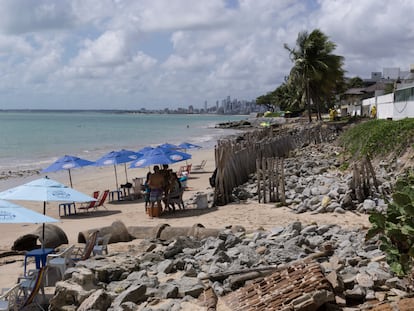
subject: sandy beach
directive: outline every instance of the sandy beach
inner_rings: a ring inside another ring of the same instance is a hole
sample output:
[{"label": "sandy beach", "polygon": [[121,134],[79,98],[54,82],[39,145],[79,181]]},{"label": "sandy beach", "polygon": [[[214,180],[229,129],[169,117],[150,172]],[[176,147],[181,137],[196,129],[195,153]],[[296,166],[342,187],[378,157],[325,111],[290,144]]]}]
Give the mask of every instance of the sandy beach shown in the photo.
[{"label": "sandy beach", "polygon": [[[283,226],[297,220],[303,223],[336,224],[350,228],[370,225],[367,216],[349,212],[342,214],[329,213],[313,215],[309,213],[297,214],[292,213],[287,207],[276,208],[274,204],[258,204],[255,200],[240,204],[235,204],[200,210],[191,205],[187,206],[187,210],[163,215],[159,218],[150,219],[145,213],[144,203],[142,200],[121,202],[116,204],[106,203],[107,210],[100,207],[98,211],[86,213],[80,212],[76,215],[59,218],[58,203],[50,202],[47,206],[47,215],[60,219],[60,222],[56,224],[66,233],[70,244],[77,244],[78,233],[85,230],[107,226],[120,219],[126,226],[154,226],[165,223],[179,227],[188,227],[198,223],[208,228],[216,228],[220,229],[232,225],[240,225],[249,230],[254,230],[258,228],[270,229],[277,226]],[[90,195],[95,190],[115,189],[114,167],[110,166],[105,167],[86,167],[72,171],[73,187],[78,190]],[[201,149],[191,152],[193,157],[189,163],[198,164],[203,160],[207,160],[205,172],[191,174],[187,184],[188,188],[184,193],[184,202],[198,192],[206,192],[211,190],[208,180],[215,167],[214,150]],[[23,256],[10,257],[0,258],[0,288],[9,287],[17,281],[17,276],[23,273]],[[15,225],[1,224],[0,251],[10,250],[13,243],[20,236],[33,232],[40,225]],[[28,178],[18,178],[11,180],[3,180],[0,184],[0,191],[5,190],[13,186],[28,182]],[[24,201],[14,202],[42,213],[43,202]],[[64,172],[48,173],[49,177],[65,184],[69,184],[68,173]],[[145,176],[148,169],[128,169],[128,180]],[[119,183],[125,183],[125,175],[124,166],[120,165],[117,170]],[[109,251],[125,249],[127,243],[109,244]],[[178,163],[171,166],[176,171],[183,163]],[[31,176],[30,180],[45,176],[41,175]]]}]

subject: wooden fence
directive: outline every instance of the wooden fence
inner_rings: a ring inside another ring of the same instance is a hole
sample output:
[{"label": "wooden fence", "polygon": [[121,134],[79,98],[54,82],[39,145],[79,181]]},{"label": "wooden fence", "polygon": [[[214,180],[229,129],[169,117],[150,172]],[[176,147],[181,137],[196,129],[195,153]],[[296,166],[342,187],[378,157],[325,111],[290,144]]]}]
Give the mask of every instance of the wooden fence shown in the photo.
[{"label": "wooden fence", "polygon": [[353,166],[353,174],[350,186],[355,197],[360,203],[373,194],[374,189],[379,192],[378,183],[376,177],[376,175],[370,160],[368,156],[365,156],[362,160],[354,163]]},{"label": "wooden fence", "polygon": [[267,159],[276,158],[283,158],[287,156],[291,150],[313,143],[319,143],[330,140],[335,136],[335,132],[322,124],[307,124],[294,128],[282,127],[274,129],[270,128],[248,132],[236,137],[219,140],[215,149],[215,158],[217,170],[215,184],[215,205],[224,205],[232,202],[232,192],[234,188],[243,184],[248,181],[250,175],[257,172],[257,160],[267,163]]}]

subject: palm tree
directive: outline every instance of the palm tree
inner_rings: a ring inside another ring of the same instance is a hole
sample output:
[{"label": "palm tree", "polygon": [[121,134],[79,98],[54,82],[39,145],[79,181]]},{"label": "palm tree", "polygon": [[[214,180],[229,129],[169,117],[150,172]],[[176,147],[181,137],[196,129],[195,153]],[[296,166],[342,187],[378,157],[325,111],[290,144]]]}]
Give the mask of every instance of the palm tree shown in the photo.
[{"label": "palm tree", "polygon": [[336,88],[337,84],[343,80],[344,70],[342,69],[343,61],[343,57],[332,54],[336,46],[332,41],[329,41],[327,36],[317,29],[308,34],[306,31],[299,33],[295,47],[291,48],[286,44],[283,46],[290,52],[290,58],[294,64],[290,72],[288,83],[295,85],[303,95],[309,115],[309,122],[312,122],[311,113],[311,101],[315,104],[318,112],[318,118],[320,118],[320,104],[326,96],[333,93]]}]

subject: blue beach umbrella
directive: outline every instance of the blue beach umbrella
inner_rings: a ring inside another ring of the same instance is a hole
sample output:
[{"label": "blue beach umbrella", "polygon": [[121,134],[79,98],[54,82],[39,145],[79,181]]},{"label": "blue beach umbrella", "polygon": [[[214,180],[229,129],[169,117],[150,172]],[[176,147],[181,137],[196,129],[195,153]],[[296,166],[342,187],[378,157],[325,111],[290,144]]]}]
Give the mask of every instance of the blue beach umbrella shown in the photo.
[{"label": "blue beach umbrella", "polygon": [[177,146],[181,149],[187,150],[188,149],[198,149],[202,148],[201,146],[186,142],[184,142],[180,144]]},{"label": "blue beach umbrella", "polygon": [[190,154],[185,153],[175,150],[168,149],[160,147],[157,147],[143,155],[142,157],[135,161],[131,163],[130,168],[140,168],[158,164],[160,165],[165,164],[171,164],[192,158]]},{"label": "blue beach umbrella", "polygon": [[[10,189],[0,192],[0,199],[7,200],[43,201],[43,215],[46,215],[46,202],[50,201],[59,202],[85,202],[96,201],[96,199],[80,192],[76,190],[51,179],[44,177]],[[45,227],[43,222],[42,238],[44,238],[44,231]]]},{"label": "blue beach umbrella", "polygon": [[96,161],[93,165],[96,166],[101,166],[112,165],[114,166],[116,183],[116,189],[118,189],[118,181],[117,174],[116,165],[121,164],[125,164],[125,169],[126,181],[128,181],[126,163],[136,160],[144,154],[137,152],[136,152],[129,150],[121,149],[123,150],[116,151],[112,151],[102,157]]},{"label": "blue beach umbrella", "polygon": [[145,154],[150,151],[154,149],[154,147],[149,146],[145,146],[147,147],[144,147],[137,151],[138,153]]},{"label": "blue beach umbrella", "polygon": [[29,223],[39,224],[40,223],[51,223],[58,222],[59,220],[39,213],[32,210],[5,200],[0,200],[0,224],[4,224]]},{"label": "blue beach umbrella", "polygon": [[78,157],[67,155],[65,155],[57,160],[52,164],[46,168],[42,170],[42,173],[53,172],[63,170],[68,170],[70,183],[71,187],[73,187],[72,181],[71,172],[70,170],[74,168],[78,168],[91,165],[95,163],[94,162],[83,159],[82,159]]},{"label": "blue beach umbrella", "polygon": [[172,144],[168,143],[164,143],[164,144],[159,145],[156,147],[162,148],[175,150],[180,149],[179,146]]}]

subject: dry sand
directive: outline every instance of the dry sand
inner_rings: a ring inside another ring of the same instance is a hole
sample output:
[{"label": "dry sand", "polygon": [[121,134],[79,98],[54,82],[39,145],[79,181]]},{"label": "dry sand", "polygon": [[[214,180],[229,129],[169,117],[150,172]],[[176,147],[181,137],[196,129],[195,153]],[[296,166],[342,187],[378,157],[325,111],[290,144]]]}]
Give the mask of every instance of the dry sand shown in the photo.
[{"label": "dry sand", "polygon": [[[77,244],[78,233],[85,230],[107,226],[118,219],[128,226],[155,226],[162,223],[167,223],[172,226],[187,227],[199,223],[208,228],[223,228],[230,225],[240,225],[251,231],[260,227],[268,230],[273,227],[286,225],[295,221],[305,223],[330,224],[337,224],[345,227],[352,228],[369,225],[367,216],[348,212],[344,214],[336,214],[332,213],[313,215],[309,213],[297,214],[290,212],[288,208],[277,208],[272,204],[259,204],[255,201],[241,204],[232,204],[209,209],[197,209],[193,206],[188,206],[186,211],[151,219],[145,214],[144,203],[140,201],[128,201],[116,204],[106,203],[107,210],[100,207],[98,212],[84,213],[80,212],[76,215],[60,218],[60,222],[56,224],[66,233],[70,244]],[[114,169],[111,165],[107,167],[88,167],[72,171],[73,188],[90,195],[95,190],[115,189]],[[214,151],[202,149],[192,152],[193,156],[191,163],[199,164],[204,158],[207,162],[204,173],[191,174],[188,183],[189,190],[184,192],[184,201],[198,192],[206,192],[210,188],[208,180],[215,168]],[[14,256],[10,258],[0,258],[0,288],[9,287],[16,282],[18,275],[23,274],[23,256]],[[33,232],[40,225],[15,225],[1,224],[0,229],[0,251],[10,250],[13,243],[19,236]],[[48,173],[48,177],[69,185],[67,172]],[[17,203],[42,213],[43,202],[21,201]],[[29,180],[21,178],[20,180],[8,180],[0,182],[0,191],[6,190],[14,184],[22,184]],[[136,177],[144,177],[148,169],[128,169],[128,177],[129,181]],[[50,202],[47,206],[47,215],[58,218],[58,203]],[[120,183],[125,183],[125,172],[122,164],[118,168],[118,179]],[[109,244],[109,251],[125,248],[125,243]],[[175,171],[184,163],[178,163],[171,166]],[[32,175],[31,180],[41,177]]]}]

